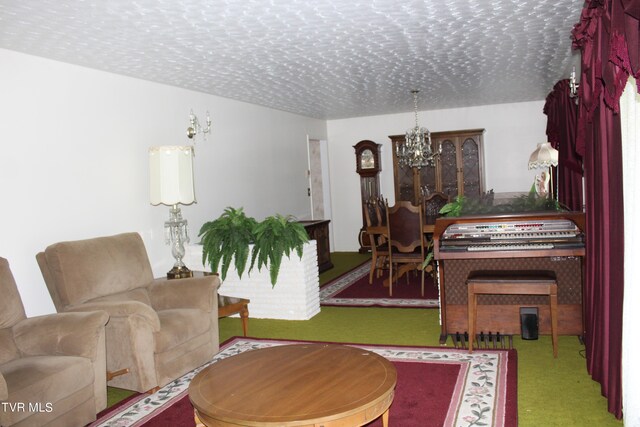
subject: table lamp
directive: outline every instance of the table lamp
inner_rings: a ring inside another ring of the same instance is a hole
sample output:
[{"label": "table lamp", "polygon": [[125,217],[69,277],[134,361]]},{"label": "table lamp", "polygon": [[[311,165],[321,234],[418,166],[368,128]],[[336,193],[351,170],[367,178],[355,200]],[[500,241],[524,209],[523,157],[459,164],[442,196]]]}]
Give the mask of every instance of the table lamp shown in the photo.
[{"label": "table lamp", "polygon": [[[552,147],[548,141],[543,143],[539,143],[535,151],[531,155],[529,159],[528,166],[529,169],[537,169],[542,168],[547,170],[547,176],[551,179],[550,192],[555,200],[557,197],[557,192],[554,187],[553,178],[551,167],[554,167],[558,165],[558,150]],[[543,186],[546,190],[546,181]]]},{"label": "table lamp", "polygon": [[187,222],[182,216],[179,204],[188,205],[196,202],[194,191],[193,168],[193,146],[161,146],[149,148],[150,174],[150,201],[153,206],[161,204],[170,206],[170,218],[165,223],[165,243],[171,245],[172,254],[175,259],[174,267],[167,273],[167,278],[171,279],[178,278],[192,277],[192,272],[187,268],[182,260],[185,253],[185,243],[189,242]]}]

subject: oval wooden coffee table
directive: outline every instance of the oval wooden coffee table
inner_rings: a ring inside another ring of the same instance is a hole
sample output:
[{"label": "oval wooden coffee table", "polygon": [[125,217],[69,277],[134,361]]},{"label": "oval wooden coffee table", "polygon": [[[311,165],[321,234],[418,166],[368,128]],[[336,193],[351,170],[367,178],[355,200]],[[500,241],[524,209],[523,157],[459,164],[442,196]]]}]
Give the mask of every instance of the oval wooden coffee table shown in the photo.
[{"label": "oval wooden coffee table", "polygon": [[345,345],[310,344],[280,345],[246,352],[223,359],[209,366],[196,375],[189,387],[189,397],[195,409],[196,420],[207,426],[316,426],[332,427],[361,426],[381,416],[384,427],[388,425],[389,408],[393,400],[397,376],[395,367],[386,359],[370,351]]}]

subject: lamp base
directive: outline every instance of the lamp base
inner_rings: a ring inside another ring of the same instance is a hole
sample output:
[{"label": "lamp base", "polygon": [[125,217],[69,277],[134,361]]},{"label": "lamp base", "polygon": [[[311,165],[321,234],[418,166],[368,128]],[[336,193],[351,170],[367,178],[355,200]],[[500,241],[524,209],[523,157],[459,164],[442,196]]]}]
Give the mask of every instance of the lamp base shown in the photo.
[{"label": "lamp base", "polygon": [[188,278],[193,277],[193,272],[190,270],[185,266],[177,267],[179,266],[175,266],[168,272],[167,273],[167,278],[170,279]]}]

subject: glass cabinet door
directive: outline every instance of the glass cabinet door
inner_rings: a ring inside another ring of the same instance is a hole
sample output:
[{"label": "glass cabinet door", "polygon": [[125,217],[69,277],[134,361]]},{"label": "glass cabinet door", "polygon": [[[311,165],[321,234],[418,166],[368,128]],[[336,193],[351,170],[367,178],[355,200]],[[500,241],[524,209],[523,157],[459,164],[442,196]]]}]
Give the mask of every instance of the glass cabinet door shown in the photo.
[{"label": "glass cabinet door", "polygon": [[434,192],[438,191],[437,189],[436,174],[436,170],[435,166],[428,166],[421,168],[419,172],[420,176],[420,191],[422,196],[425,197],[429,195]]},{"label": "glass cabinet door", "polygon": [[442,152],[439,158],[441,175],[441,192],[442,192],[451,198],[455,197],[458,193],[458,176],[457,157],[456,152],[457,152],[455,143],[451,139],[442,140]]},{"label": "glass cabinet door", "polygon": [[479,164],[479,148],[477,142],[472,138],[467,138],[463,143],[461,149],[463,176],[463,187],[464,195],[468,197],[476,198],[480,197],[482,191],[481,188]]},{"label": "glass cabinet door", "polygon": [[399,199],[396,195],[397,200],[405,200],[414,201],[414,176],[413,169],[408,166],[398,166],[398,181],[397,183],[399,191]]},{"label": "glass cabinet door", "polygon": [[379,181],[377,177],[361,177],[361,189],[362,201],[365,202],[369,200],[377,198],[379,195]]}]

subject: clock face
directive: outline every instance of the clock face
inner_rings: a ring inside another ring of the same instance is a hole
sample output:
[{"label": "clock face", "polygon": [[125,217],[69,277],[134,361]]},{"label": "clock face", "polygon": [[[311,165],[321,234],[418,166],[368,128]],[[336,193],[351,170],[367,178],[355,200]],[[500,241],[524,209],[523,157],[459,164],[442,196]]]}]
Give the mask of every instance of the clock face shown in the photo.
[{"label": "clock face", "polygon": [[369,149],[366,149],[361,152],[360,167],[362,169],[371,169],[375,168],[375,161],[373,152]]}]

